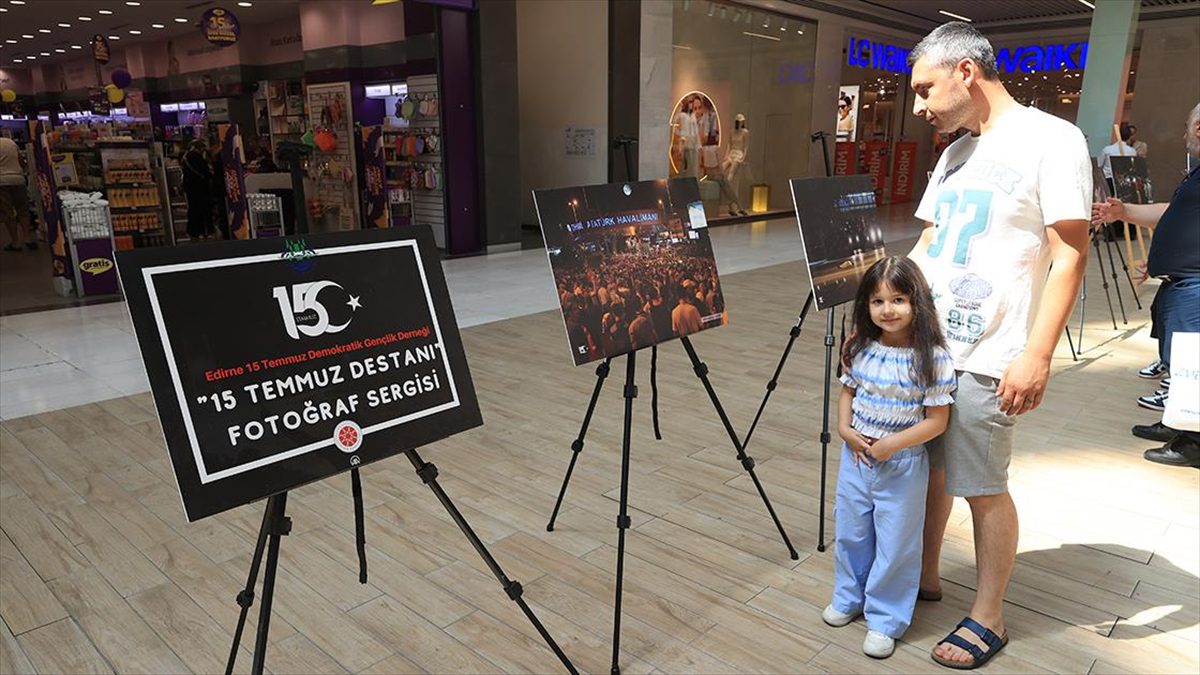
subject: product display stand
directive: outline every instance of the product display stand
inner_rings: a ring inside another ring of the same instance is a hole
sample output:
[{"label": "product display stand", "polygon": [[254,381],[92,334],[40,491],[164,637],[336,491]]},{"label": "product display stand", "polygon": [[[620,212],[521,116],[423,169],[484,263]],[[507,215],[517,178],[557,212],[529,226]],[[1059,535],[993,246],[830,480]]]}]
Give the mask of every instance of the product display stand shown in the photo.
[{"label": "product display stand", "polygon": [[[825,552],[825,526],[828,450],[828,446],[832,439],[829,428],[830,416],[830,380],[832,373],[833,349],[835,342],[834,332],[835,318],[835,308],[830,307],[826,312],[826,332],[824,337],[825,353],[825,366],[824,370],[822,427],[819,439],[821,447],[818,538],[817,551]],[[766,387],[766,391],[750,427],[743,442],[743,446],[749,446],[750,441],[770,397],[776,388],[780,376],[796,340],[801,332],[804,321],[814,301],[814,293],[810,290],[796,323],[789,332],[789,338],[774,372]],[[819,131],[812,134],[810,139],[813,143],[820,141],[822,146],[824,163],[827,177],[832,175],[832,169],[829,157],[825,132]]]},{"label": "product display stand", "polygon": [[[245,588],[237,594],[236,600],[241,609],[227,662],[226,675],[232,674],[248,613],[254,601],[254,590],[265,547],[266,551],[266,568],[264,572],[262,598],[251,671],[253,675],[261,675],[264,671],[265,657],[281,537],[291,532],[291,519],[285,515],[287,491],[269,497],[251,563]],[[522,597],[523,591],[520,583],[509,579],[437,481],[438,471],[435,465],[423,461],[415,448],[404,451],[422,481],[429,486],[440,502],[503,587],[505,592],[520,608],[569,673],[576,675],[578,671],[548,632]],[[359,577],[360,583],[366,583],[366,566],[362,519],[361,486],[356,468],[352,473],[356,518],[356,542],[360,568]]]},{"label": "product display stand", "polygon": [[[628,490],[631,448],[633,401],[637,396],[637,388],[635,384],[636,352],[630,352],[626,357],[626,374],[623,396],[625,400],[623,422],[622,455],[618,515],[616,521],[618,531],[611,674],[616,675],[620,673],[619,663],[626,531],[632,526],[628,512]],[[747,471],[790,552],[791,559],[795,560],[799,557],[787,536],[754,470],[754,460],[746,455],[708,377],[708,368],[699,358],[687,336],[680,338],[697,376],[702,382],[726,431],[737,450],[737,457]],[[597,370],[597,381],[580,436],[573,445],[574,453],[555,508],[556,515],[576,460],[583,443],[583,436],[604,380],[608,373],[610,360],[606,360]],[[547,529],[553,530],[553,517]]]}]

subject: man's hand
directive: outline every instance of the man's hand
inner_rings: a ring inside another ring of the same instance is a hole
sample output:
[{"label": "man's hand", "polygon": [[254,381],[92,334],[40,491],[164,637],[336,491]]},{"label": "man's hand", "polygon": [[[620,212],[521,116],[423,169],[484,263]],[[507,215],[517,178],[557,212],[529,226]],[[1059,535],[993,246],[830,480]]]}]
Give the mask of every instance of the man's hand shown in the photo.
[{"label": "man's hand", "polygon": [[1126,220],[1125,206],[1121,200],[1109,197],[1105,203],[1093,203],[1092,208],[1092,216],[1091,221],[1093,225],[1108,224],[1120,220]]},{"label": "man's hand", "polygon": [[1036,409],[1041,403],[1049,379],[1050,359],[1024,352],[1008,366],[1000,381],[996,391],[1000,399],[999,410],[1009,416],[1021,415]]},{"label": "man's hand", "polygon": [[1135,269],[1134,281],[1138,285],[1146,282],[1149,277],[1148,269],[1146,260],[1136,264]]},{"label": "man's hand", "polygon": [[867,451],[871,446],[873,441],[851,428],[839,429],[839,434],[846,443],[852,453],[856,467],[861,461],[871,466],[870,456]]}]

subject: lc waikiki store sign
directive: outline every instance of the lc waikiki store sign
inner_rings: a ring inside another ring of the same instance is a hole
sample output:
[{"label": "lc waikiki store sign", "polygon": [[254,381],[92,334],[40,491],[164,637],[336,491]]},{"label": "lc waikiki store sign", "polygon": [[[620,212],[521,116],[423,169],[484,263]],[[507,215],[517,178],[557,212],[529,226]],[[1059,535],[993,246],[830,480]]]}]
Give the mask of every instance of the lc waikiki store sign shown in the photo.
[{"label": "lc waikiki store sign", "polygon": [[[996,67],[1002,73],[1029,73],[1065,69],[1084,69],[1089,45],[1086,41],[1064,44],[1042,45],[1028,45],[1001,49],[997,52]],[[852,66],[882,70],[904,74],[912,72],[907,63],[909,50],[898,46],[851,37],[847,51],[847,63]]]}]

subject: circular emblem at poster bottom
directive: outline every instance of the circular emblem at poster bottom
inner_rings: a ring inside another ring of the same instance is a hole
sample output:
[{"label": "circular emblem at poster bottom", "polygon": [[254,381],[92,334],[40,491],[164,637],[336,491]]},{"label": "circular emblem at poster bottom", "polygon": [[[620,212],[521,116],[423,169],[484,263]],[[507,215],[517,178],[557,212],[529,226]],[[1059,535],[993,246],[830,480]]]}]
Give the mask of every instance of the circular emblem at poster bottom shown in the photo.
[{"label": "circular emblem at poster bottom", "polygon": [[336,426],[334,434],[334,439],[336,447],[343,452],[348,454],[357,451],[362,443],[363,433],[360,427],[355,423],[351,421],[343,421]]}]

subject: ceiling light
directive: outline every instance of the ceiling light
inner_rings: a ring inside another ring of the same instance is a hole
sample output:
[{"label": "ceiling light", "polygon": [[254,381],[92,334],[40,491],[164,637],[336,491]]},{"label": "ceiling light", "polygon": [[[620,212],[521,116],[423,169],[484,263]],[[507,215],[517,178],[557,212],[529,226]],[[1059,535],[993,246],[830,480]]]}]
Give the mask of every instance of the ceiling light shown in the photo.
[{"label": "ceiling light", "polygon": [[77,50],[81,50],[82,48],[82,46],[78,45],[71,45],[71,49]]},{"label": "ceiling light", "polygon": [[42,28],[44,29],[39,29],[39,32],[45,34],[50,34],[52,31],[49,29]]},{"label": "ceiling light", "polygon": [[63,28],[67,28],[71,27],[71,24],[67,23],[61,23],[61,22],[57,24],[58,26]]},{"label": "ceiling light", "polygon": [[1080,3],[1085,5],[1091,9],[1095,9],[1095,5],[1091,2],[1087,0],[1078,0]]},{"label": "ceiling light", "polygon": [[125,5],[133,7],[140,6],[141,3],[135,0],[126,0]]},{"label": "ceiling light", "polygon": [[17,44],[17,41],[12,39],[7,39],[4,41],[8,44]]},{"label": "ceiling light", "polygon": [[6,12],[9,10],[6,8],[0,7],[0,13]]},{"label": "ceiling light", "polygon": [[159,29],[164,29],[166,25],[162,24],[156,23],[155,24],[151,24],[152,28]]},{"label": "ceiling light", "polygon": [[49,57],[51,53],[47,52],[40,52],[40,55],[44,57]]},{"label": "ceiling light", "polygon": [[23,63],[23,59],[19,58],[14,58],[13,61],[15,63]]},{"label": "ceiling light", "polygon": [[16,5],[24,5],[27,3],[23,0],[10,0],[9,4]]},{"label": "ceiling light", "polygon": [[66,50],[61,48],[56,48],[55,51],[57,53],[66,53]]},{"label": "ceiling light", "polygon": [[141,35],[142,31],[134,29],[132,29],[128,32],[132,35]]},{"label": "ceiling light", "polygon": [[25,57],[26,60],[33,61],[37,59],[37,57],[30,55]]},{"label": "ceiling light", "polygon": [[780,29],[782,33],[787,31],[787,21],[788,20],[784,19]]},{"label": "ceiling light", "polygon": [[114,13],[111,10],[103,9],[97,11],[99,12],[97,13],[104,15],[110,15]]},{"label": "ceiling light", "polygon": [[241,7],[252,7],[254,3],[247,1],[241,1],[236,4]]},{"label": "ceiling light", "polygon": [[121,40],[120,36],[114,35],[109,35],[108,38],[110,40]]},{"label": "ceiling light", "polygon": [[769,28],[770,26],[770,16],[768,15],[764,15],[764,22],[762,27],[765,28]]},{"label": "ceiling light", "polygon": [[34,39],[34,35],[30,34],[22,34],[22,38],[27,39]]},{"label": "ceiling light", "polygon": [[775,41],[780,41],[780,38],[775,36],[765,35],[753,32],[743,31],[743,35]]},{"label": "ceiling light", "polygon": [[175,22],[180,23],[188,23],[190,19],[176,17],[174,20]]},{"label": "ceiling light", "polygon": [[81,21],[86,21],[84,22],[92,21],[92,18],[87,16],[80,16],[76,18]]},{"label": "ceiling light", "polygon": [[956,14],[949,12],[945,10],[937,10],[941,14],[947,16],[967,22],[972,22],[972,19]]}]

